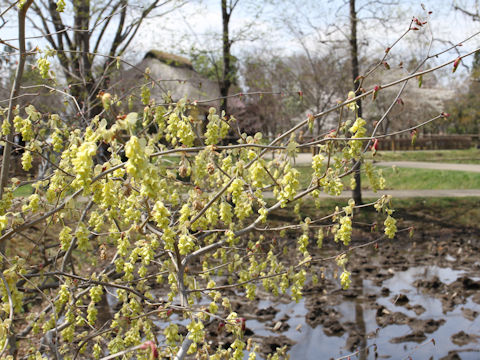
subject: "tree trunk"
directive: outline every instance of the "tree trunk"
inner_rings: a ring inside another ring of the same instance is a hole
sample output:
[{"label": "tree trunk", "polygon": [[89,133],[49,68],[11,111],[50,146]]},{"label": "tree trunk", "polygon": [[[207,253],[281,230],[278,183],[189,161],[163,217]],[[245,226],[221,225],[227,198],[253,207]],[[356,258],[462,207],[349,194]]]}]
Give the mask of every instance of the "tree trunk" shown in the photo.
[{"label": "tree trunk", "polygon": [[222,34],[223,52],[223,69],[222,78],[220,81],[220,93],[222,98],[221,103],[220,110],[227,112],[227,106],[228,100],[227,98],[230,86],[231,86],[231,56],[230,52],[231,44],[229,37],[229,24],[231,12],[228,11],[226,0],[221,0],[222,12],[222,16],[223,30]]},{"label": "tree trunk", "polygon": [[[351,30],[350,41],[350,49],[352,72],[352,79],[354,90],[356,85],[355,81],[359,75],[358,53],[357,34],[357,15],[355,5],[355,0],[350,0],[350,26]],[[357,205],[363,204],[362,198],[361,187],[361,172],[360,174],[361,163],[353,160],[355,165],[354,168],[354,177],[356,182],[356,186],[352,193],[353,199]],[[357,114],[358,117],[362,117],[362,104],[360,99],[357,102],[358,107]]]},{"label": "tree trunk", "polygon": [[11,156],[12,146],[14,139],[13,132],[14,134],[14,126],[13,122],[14,114],[14,109],[17,105],[26,59],[25,28],[25,23],[26,13],[33,1],[30,0],[23,4],[22,9],[18,11],[19,23],[18,27],[19,33],[19,58],[14,81],[12,87],[7,114],[7,121],[9,124],[10,130],[10,134],[8,134],[6,139],[7,141],[4,148],[2,165],[0,177],[0,199],[2,199],[4,193],[4,189],[7,185],[9,177],[9,173],[11,164]]},{"label": "tree trunk", "polygon": [[[83,102],[83,109],[85,117],[90,120],[101,112],[102,108],[96,98],[94,74],[92,72],[92,61],[93,57],[90,53],[90,41],[91,36],[89,23],[91,13],[90,0],[77,0],[74,2],[75,22],[75,26],[82,31],[75,32],[74,39],[76,48],[79,52],[70,70],[78,76],[83,82],[77,89],[73,89],[73,96]],[[102,78],[96,80],[102,82]],[[102,86],[98,88],[102,91]]]},{"label": "tree trunk", "polygon": [[[367,360],[367,338],[366,325],[364,315],[363,301],[358,298],[355,301],[355,329],[356,333],[352,334],[357,336],[356,340],[357,340],[356,348],[361,352],[357,355],[359,360]],[[352,282],[355,288],[361,289],[361,293],[363,296],[363,278],[359,275],[352,275]]]},{"label": "tree trunk", "polygon": [[[19,58],[15,78],[12,86],[12,90],[10,95],[6,121],[8,122],[10,129],[10,134],[7,135],[6,142],[3,152],[3,157],[0,175],[0,201],[2,198],[9,179],[9,173],[12,161],[11,156],[14,128],[13,120],[14,116],[14,110],[18,103],[18,97],[20,93],[22,78],[26,61],[25,26],[26,13],[34,0],[27,0],[18,11],[18,28],[19,50]],[[16,343],[16,334],[13,330],[13,322],[8,329],[9,334],[7,339],[9,348],[9,354],[16,358],[18,349]],[[0,243],[0,253],[2,257],[0,264],[0,272],[4,270],[6,263],[4,259],[6,248],[6,239]]]}]

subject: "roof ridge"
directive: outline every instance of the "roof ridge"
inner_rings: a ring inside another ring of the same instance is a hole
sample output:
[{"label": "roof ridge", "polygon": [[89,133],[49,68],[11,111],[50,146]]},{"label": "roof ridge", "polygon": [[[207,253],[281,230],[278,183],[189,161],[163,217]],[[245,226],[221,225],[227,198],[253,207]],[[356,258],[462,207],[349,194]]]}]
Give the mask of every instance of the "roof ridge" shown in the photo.
[{"label": "roof ridge", "polygon": [[144,59],[149,58],[153,58],[158,60],[170,66],[181,68],[187,68],[191,70],[194,70],[193,66],[190,60],[182,56],[172,54],[158,50],[150,50],[145,55]]}]

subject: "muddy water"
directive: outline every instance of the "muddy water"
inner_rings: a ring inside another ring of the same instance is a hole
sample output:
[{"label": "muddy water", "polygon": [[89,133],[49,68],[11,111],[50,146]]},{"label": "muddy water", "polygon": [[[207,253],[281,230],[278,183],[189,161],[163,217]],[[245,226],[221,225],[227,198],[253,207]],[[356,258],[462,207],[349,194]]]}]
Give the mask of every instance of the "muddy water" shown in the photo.
[{"label": "muddy water", "polygon": [[[430,266],[415,266],[403,271],[394,272],[393,276],[381,283],[367,279],[357,279],[356,290],[360,294],[337,297],[337,303],[327,301],[318,305],[331,309],[328,317],[339,320],[332,328],[331,320],[313,327],[305,320],[308,313],[317,309],[305,305],[314,295],[307,295],[307,299],[295,304],[286,305],[276,302],[260,301],[259,309],[271,306],[278,310],[270,324],[285,323],[282,327],[289,328],[281,333],[296,343],[288,351],[292,359],[336,359],[353,353],[360,348],[368,348],[368,351],[362,351],[352,358],[365,359],[406,359],[410,356],[414,359],[480,359],[480,316],[480,304],[474,302],[468,294],[451,294],[462,298],[460,303],[446,309],[439,296],[446,296],[440,292],[424,291],[418,281],[428,284],[432,282],[445,284],[444,292],[465,276],[465,271],[434,265]],[[257,336],[274,336],[279,333],[265,328],[265,324],[254,320],[249,322],[249,326]],[[472,282],[480,279],[471,277]]]},{"label": "muddy water", "polygon": [[[348,291],[340,290],[339,281],[332,275],[337,269],[334,263],[313,264],[310,272],[320,274],[321,268],[325,268],[324,276],[317,285],[308,284],[304,290],[304,298],[298,303],[291,303],[288,296],[273,298],[260,290],[256,301],[246,301],[242,294],[227,290],[226,294],[231,299],[233,310],[246,319],[245,339],[252,338],[253,342],[261,345],[261,352],[256,359],[264,359],[278,347],[286,345],[291,359],[317,360],[347,358],[364,360],[377,359],[426,359],[445,360],[449,359],[480,360],[480,233],[441,229],[438,233],[429,230],[428,235],[418,233],[413,239],[401,238],[381,243],[379,247],[359,248],[349,256],[348,268],[352,273],[352,283]],[[213,319],[206,326],[206,341],[214,348],[219,347],[228,348],[234,339],[224,331],[219,331],[219,320]],[[180,320],[179,314],[173,314],[169,320],[181,323],[180,333],[186,335],[187,320]],[[326,257],[339,252],[341,247],[322,250],[318,257]],[[155,321],[159,328],[158,344],[163,344],[164,338],[160,331],[168,323],[161,321]],[[368,234],[360,234],[363,242]]]}]

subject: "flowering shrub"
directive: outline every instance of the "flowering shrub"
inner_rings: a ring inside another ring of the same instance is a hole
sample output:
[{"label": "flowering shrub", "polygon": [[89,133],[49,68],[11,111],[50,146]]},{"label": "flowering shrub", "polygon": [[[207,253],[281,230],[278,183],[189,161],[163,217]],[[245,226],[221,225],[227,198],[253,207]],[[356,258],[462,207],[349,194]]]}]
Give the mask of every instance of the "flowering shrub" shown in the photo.
[{"label": "flowering shrub", "polygon": [[[302,198],[311,197],[319,204],[321,192],[338,196],[347,188],[343,179],[352,174],[355,164],[362,162],[373,191],[385,188],[385,178],[363,156],[377,129],[372,120],[358,117],[356,100],[382,90],[387,84],[357,96],[351,91],[346,100],[324,113],[313,115],[267,144],[262,134],[239,134],[237,143],[222,145],[235,120],[210,108],[205,124],[194,116],[198,111],[187,99],[167,104],[156,104],[147,85],[141,88],[142,113],[124,113],[119,102],[105,91],[99,96],[103,109],[83,130],[70,128],[60,114],[41,114],[31,105],[22,114],[16,106],[6,109],[0,135],[7,140],[15,131],[27,141],[21,161],[25,171],[30,171],[34,157],[43,156],[43,150],[48,149],[58,154],[50,159],[53,172],[32,184],[33,194],[21,204],[12,194],[23,182],[11,178],[0,201],[0,223],[2,251],[0,346],[2,356],[19,344],[29,359],[36,359],[49,352],[71,359],[88,351],[97,359],[108,354],[124,355],[135,350],[137,359],[184,357],[187,353],[202,358],[221,359],[225,358],[242,359],[250,352],[249,359],[254,359],[256,346],[244,338],[245,319],[236,313],[222,290],[232,288],[249,299],[254,299],[260,287],[276,296],[284,294],[299,302],[305,283],[316,280],[308,271],[316,256],[311,254],[315,244],[321,248],[328,234],[347,247],[351,242],[357,205],[352,201],[323,220],[299,216],[299,222],[275,228],[270,221],[277,209],[293,205],[295,213],[300,214]],[[340,114],[337,128],[308,145],[319,148],[311,163],[313,174],[304,188],[293,160],[303,144],[296,141],[296,130],[312,126],[314,119],[336,110]],[[394,238],[397,228],[388,196],[371,203],[383,217],[384,237]],[[205,327],[212,321],[218,321],[219,329],[232,334],[234,340],[227,349],[207,343]],[[45,227],[29,254],[15,246],[28,231]],[[285,229],[301,230],[295,246],[284,250],[272,235],[283,237]],[[337,264],[342,270],[338,284],[346,290],[351,282],[347,256],[338,256]],[[38,60],[40,75],[51,78],[52,72],[46,57]],[[99,161],[96,155],[101,145],[111,154],[106,161]],[[44,235],[50,227],[56,229],[53,244]],[[180,333],[180,324],[184,319],[188,322],[186,335]],[[58,1],[58,11],[63,11],[66,3]],[[42,305],[33,310],[29,300]],[[282,255],[282,250],[288,252],[288,260]],[[23,1],[20,8],[32,3]],[[26,294],[37,294],[33,300]],[[267,153],[276,155],[271,161]]]},{"label": "flowering shrub", "polygon": [[[247,347],[242,335],[242,323],[216,287],[216,277],[226,272],[250,300],[256,297],[259,278],[264,289],[276,295],[289,292],[295,302],[301,298],[310,260],[310,218],[302,223],[303,233],[298,240],[297,254],[291,257],[292,262],[287,267],[276,254],[275,246],[264,235],[245,236],[257,226],[268,226],[269,215],[279,207],[283,207],[309,194],[317,198],[320,191],[338,195],[344,186],[341,180],[351,169],[343,159],[360,159],[362,142],[353,138],[365,136],[365,121],[358,118],[350,129],[345,128],[343,137],[353,133],[352,140],[320,146],[321,153],[313,158],[313,179],[306,189],[300,189],[299,172],[291,163],[297,145],[293,136],[286,142],[278,141],[277,160],[268,161],[263,157],[269,146],[261,142],[262,137],[242,135],[237,144],[222,146],[218,145],[228,132],[229,121],[211,108],[205,128],[205,147],[195,147],[195,130],[200,124],[188,115],[193,106],[184,101],[164,107],[150,99],[148,103],[153,112],[164,115],[150,119],[162,130],[155,134],[146,134],[139,122],[141,117],[131,113],[121,116],[109,127],[103,119],[96,118],[84,131],[72,131],[67,139],[60,130],[54,130],[52,148],[60,151],[59,164],[50,177],[34,184],[34,193],[18,213],[13,202],[2,213],[4,237],[14,241],[22,225],[41,219],[59,227],[57,258],[64,257],[61,275],[62,283],[52,298],[54,307],[48,306],[29,322],[32,328],[50,331],[60,327],[58,351],[68,357],[91,343],[97,358],[102,355],[103,342],[112,354],[139,345],[146,339],[158,339],[153,318],[144,314],[181,306],[183,317],[190,319],[187,338],[180,336],[177,324],[170,322],[163,330],[165,337],[157,347],[164,356],[178,351],[184,342],[189,342],[188,353],[227,355],[241,359]],[[12,297],[15,314],[21,314],[23,297],[17,285],[27,271],[26,262],[14,262],[10,259],[4,263],[9,272],[8,290],[3,286],[4,310],[8,314],[8,291]],[[204,323],[213,315],[219,316],[236,339],[229,349],[211,349],[205,341]],[[355,204],[351,200],[348,206],[336,212],[336,220],[318,233],[318,245],[322,244],[323,230],[330,228],[336,241],[350,244]],[[93,329],[100,324],[98,307],[111,285],[118,304],[118,309],[100,340]],[[82,259],[104,263],[106,267],[101,272],[91,272],[79,281],[69,270]],[[100,141],[109,146],[112,156],[102,164],[94,160]],[[209,289],[208,315],[202,307],[196,305],[201,289]],[[385,221],[385,232],[391,238],[396,232],[395,222],[389,211]],[[39,271],[25,286],[33,288],[50,276]],[[344,270],[340,278],[342,288],[350,284],[347,261],[340,264]],[[17,115],[15,119],[16,132],[30,127],[31,123]],[[369,170],[372,186],[385,183],[379,174]],[[187,266],[202,264],[201,276],[186,271]],[[118,154],[124,148],[127,160],[122,162]],[[176,154],[173,167],[167,155]],[[26,171],[31,161],[23,163]],[[86,204],[78,197],[90,199]]]}]

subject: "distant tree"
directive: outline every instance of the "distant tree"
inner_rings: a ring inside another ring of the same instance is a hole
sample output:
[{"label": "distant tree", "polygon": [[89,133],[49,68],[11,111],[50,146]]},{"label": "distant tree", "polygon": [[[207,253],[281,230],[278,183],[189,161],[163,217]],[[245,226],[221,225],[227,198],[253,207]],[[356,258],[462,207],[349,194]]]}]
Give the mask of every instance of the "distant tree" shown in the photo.
[{"label": "distant tree", "polygon": [[[338,89],[331,98],[337,100],[345,97],[351,89],[355,95],[359,95],[361,91],[361,82],[357,79],[372,65],[371,61],[367,61],[363,50],[370,41],[365,30],[372,28],[374,23],[377,28],[386,28],[390,24],[384,20],[393,17],[389,13],[392,5],[398,5],[397,1],[390,1],[378,3],[366,0],[344,0],[338,3],[325,5],[323,12],[318,12],[320,8],[316,2],[303,1],[296,3],[294,14],[286,13],[282,16],[297,41],[300,45],[310,63],[312,75],[319,93],[326,90],[331,91]],[[346,71],[339,71],[342,81],[337,77],[331,77],[337,80],[333,86],[327,85],[323,76],[319,76],[318,70],[313,67],[315,61],[324,58],[315,54],[315,48],[320,49],[318,53],[323,54],[327,53],[336,64],[333,68],[339,65],[343,68],[347,65],[349,69],[341,69]],[[355,178],[358,185],[353,189],[355,202],[361,203],[360,167],[355,172]],[[357,113],[359,117],[363,117],[363,109],[361,101],[357,101]],[[320,101],[325,107],[325,96],[320,96]],[[325,21],[319,21],[323,16]],[[348,71],[349,77],[344,76]],[[288,18],[292,16],[294,20]]]},{"label": "distant tree", "polygon": [[478,134],[480,133],[480,100],[478,95],[480,92],[480,52],[476,52],[473,60],[468,85],[464,89],[460,89],[460,93],[453,99],[447,103],[448,111],[451,115],[451,120],[453,123],[449,130],[451,132],[457,133]]},{"label": "distant tree", "polygon": [[[217,81],[222,99],[220,106],[221,111],[229,112],[229,95],[233,86],[238,85],[238,76],[239,62],[238,57],[233,54],[232,47],[237,43],[241,41],[253,41],[260,38],[257,28],[256,22],[263,12],[267,2],[258,2],[250,0],[220,0],[220,14],[222,20],[220,34],[216,33],[209,33],[201,42],[196,33],[192,30],[192,35],[195,41],[191,47],[190,54],[194,66],[196,70],[213,80]],[[232,19],[235,13],[239,12],[240,7],[248,12],[251,19],[242,25],[241,29],[232,29]],[[213,44],[209,47],[204,46],[206,42]]]},{"label": "distant tree", "polygon": [[[357,31],[358,23],[357,10],[355,4],[355,0],[349,0],[350,31],[349,43],[350,45],[350,52],[351,70],[353,86],[355,88],[358,79],[360,74],[359,63],[359,55]],[[361,204],[363,203],[362,199],[361,184],[361,176],[360,169],[361,163],[354,158],[355,164],[354,177],[356,186],[353,189],[353,198],[356,203]],[[357,107],[357,117],[362,118],[362,100],[356,101]],[[360,93],[360,86],[358,86],[354,93],[357,95]]]},{"label": "distant tree", "polygon": [[[296,121],[305,117],[309,114],[319,113],[327,108],[336,99],[341,98],[341,94],[349,90],[344,80],[337,81],[333,79],[344,77],[346,64],[331,54],[320,56],[300,53],[281,57],[274,52],[258,51],[247,56],[241,68],[241,76],[246,93],[258,93],[258,95],[245,97],[245,102],[251,106],[246,113],[257,120],[253,121],[266,133],[272,134],[291,125],[291,120]],[[314,136],[320,134],[326,122],[332,123],[332,118],[316,119],[316,135],[310,132]]]},{"label": "distant tree", "polygon": [[292,75],[288,63],[288,59],[284,59],[264,54],[255,53],[249,55],[244,61],[241,70],[241,74],[244,84],[244,92],[256,94],[245,97],[244,101],[246,105],[243,114],[239,115],[243,126],[250,128],[250,132],[262,131],[265,135],[272,136],[291,125],[291,119],[298,116],[302,111],[302,104],[298,94],[298,89],[297,84],[292,81]]},{"label": "distant tree", "polygon": [[453,8],[457,11],[466,15],[475,21],[480,21],[480,13],[478,0],[475,0],[475,2],[476,6],[472,6],[472,1],[470,0],[455,0],[453,3]]},{"label": "distant tree", "polygon": [[185,0],[151,0],[139,1],[117,0],[107,2],[103,1],[77,0],[64,1],[47,0],[34,2],[31,7],[35,14],[27,16],[31,26],[42,34],[53,51],[46,51],[40,66],[43,67],[44,75],[48,76],[48,55],[53,56],[58,60],[65,83],[69,84],[68,91],[77,100],[85,119],[101,111],[100,103],[97,98],[98,92],[108,87],[109,74],[114,70],[117,63],[116,58],[122,56],[131,44],[144,20],[148,17],[154,15],[160,15],[170,12],[184,4]]},{"label": "distant tree", "polygon": [[[192,48],[189,55],[192,61],[192,63],[196,71],[207,78],[214,81],[219,82],[223,75],[223,64],[222,57],[220,52],[216,52]],[[238,60],[235,56],[231,56],[231,67],[232,75],[231,80],[232,84],[236,84],[238,75],[237,76],[238,68]]]},{"label": "distant tree", "polygon": [[230,20],[233,12],[240,0],[221,0],[222,22],[222,74],[219,83],[220,93],[223,98],[221,104],[221,111],[227,111],[228,97],[227,99],[234,74],[234,69],[231,51],[232,42],[230,32]]}]

